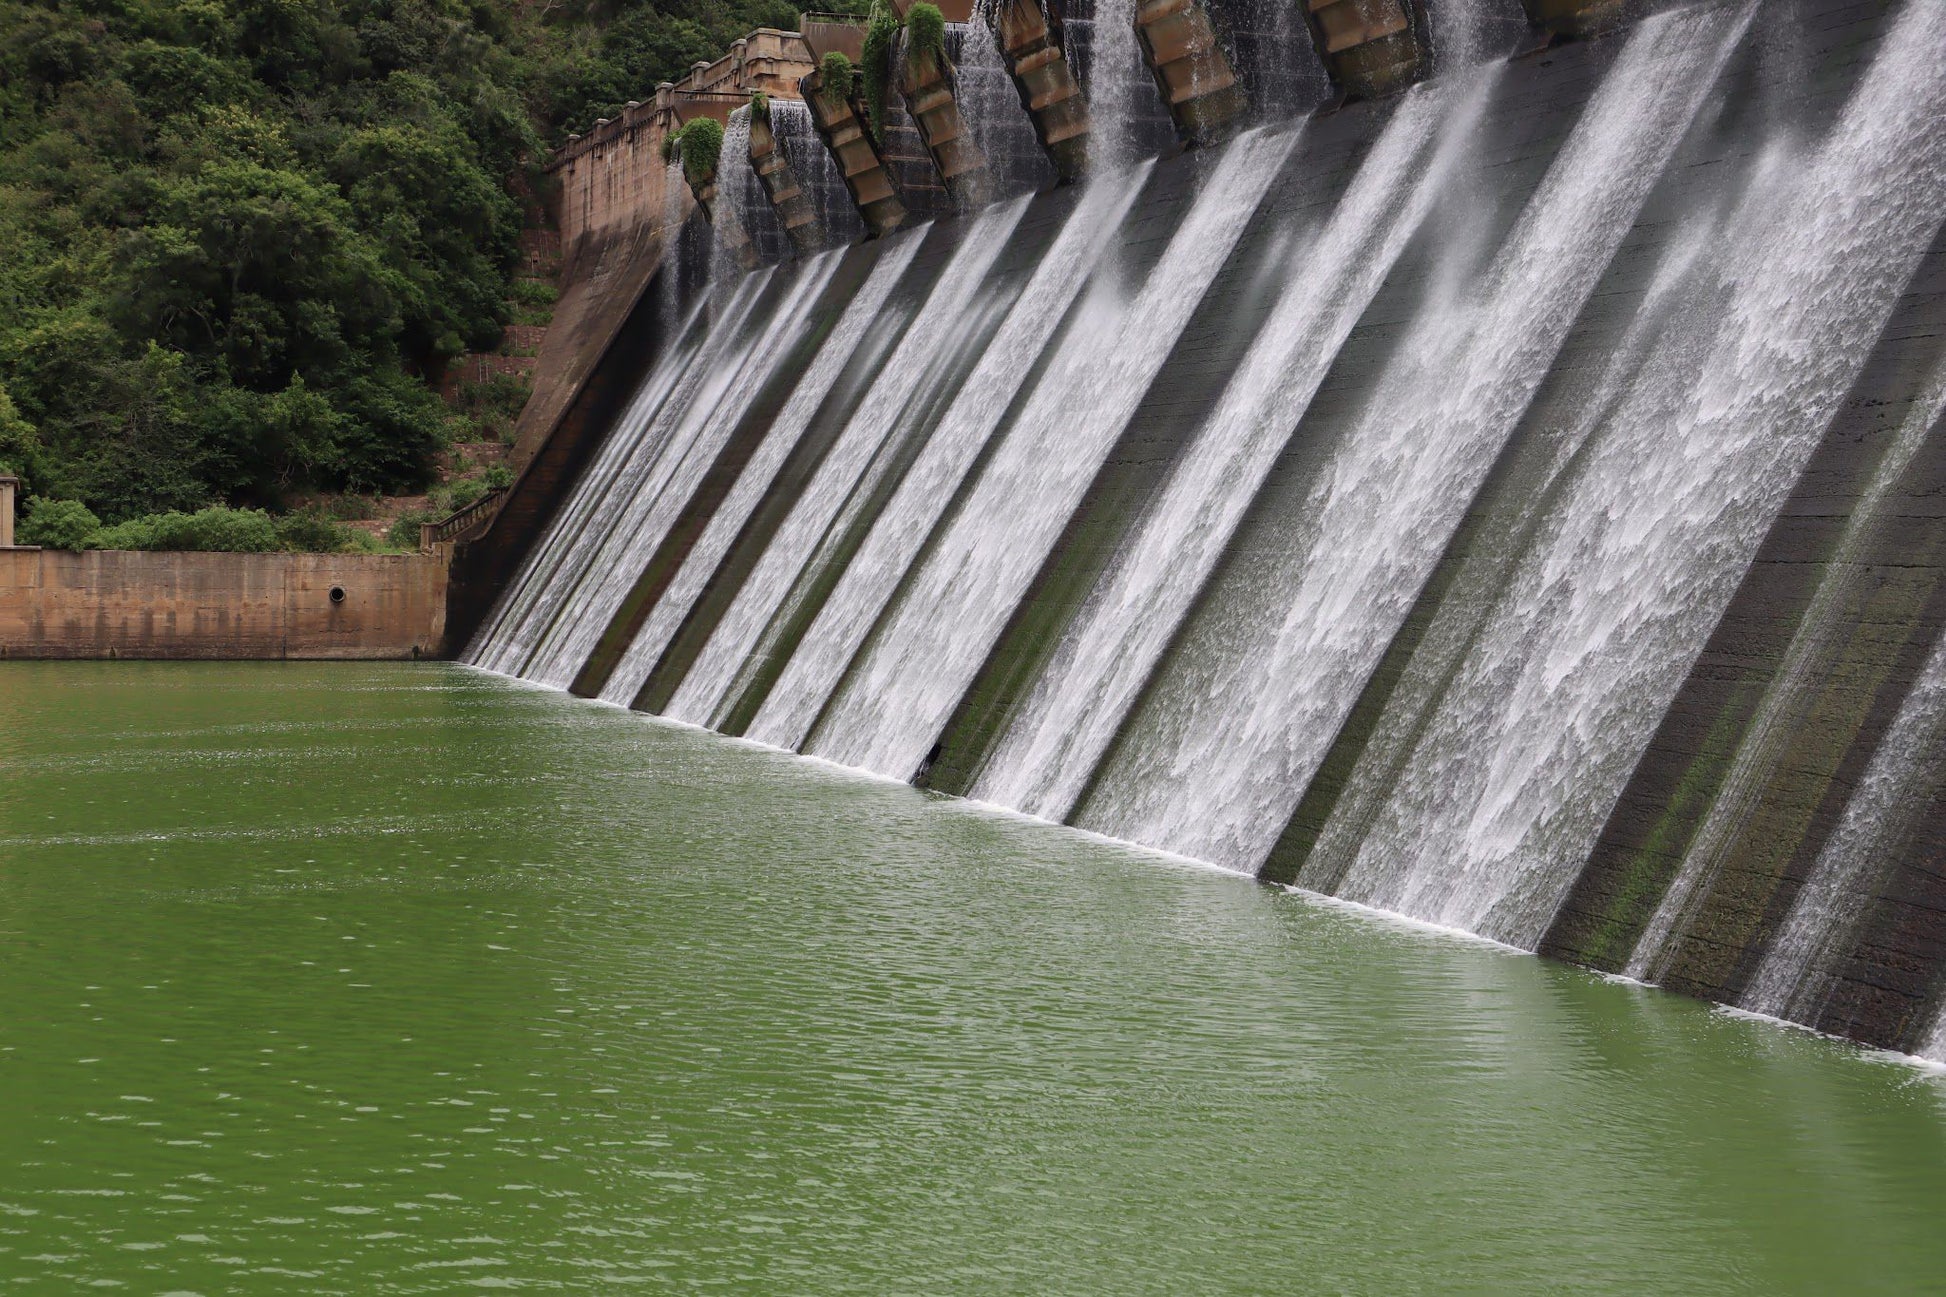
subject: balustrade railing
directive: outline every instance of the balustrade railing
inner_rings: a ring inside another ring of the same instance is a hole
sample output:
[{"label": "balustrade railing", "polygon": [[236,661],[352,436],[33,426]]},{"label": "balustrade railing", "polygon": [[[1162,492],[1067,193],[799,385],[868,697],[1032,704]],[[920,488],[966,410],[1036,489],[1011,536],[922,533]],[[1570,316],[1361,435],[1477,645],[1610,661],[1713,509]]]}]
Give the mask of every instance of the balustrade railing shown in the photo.
[{"label": "balustrade railing", "polygon": [[429,552],[438,544],[453,542],[465,538],[476,530],[484,528],[506,494],[505,489],[495,489],[488,492],[472,503],[456,511],[441,521],[422,524],[420,534],[421,550]]}]

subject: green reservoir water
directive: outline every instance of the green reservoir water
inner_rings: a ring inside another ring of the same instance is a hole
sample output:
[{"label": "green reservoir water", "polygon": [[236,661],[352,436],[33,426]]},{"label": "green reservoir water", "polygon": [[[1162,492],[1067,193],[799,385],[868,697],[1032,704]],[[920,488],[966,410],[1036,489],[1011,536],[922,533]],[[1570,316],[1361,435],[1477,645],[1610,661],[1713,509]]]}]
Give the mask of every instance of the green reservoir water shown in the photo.
[{"label": "green reservoir water", "polygon": [[789,757],[440,665],[0,665],[0,1275],[5,1291],[265,1294],[712,1289],[758,1293],[1921,1292],[1946,1286],[1946,1083],[1899,1062],[1477,943],[1421,931]]}]

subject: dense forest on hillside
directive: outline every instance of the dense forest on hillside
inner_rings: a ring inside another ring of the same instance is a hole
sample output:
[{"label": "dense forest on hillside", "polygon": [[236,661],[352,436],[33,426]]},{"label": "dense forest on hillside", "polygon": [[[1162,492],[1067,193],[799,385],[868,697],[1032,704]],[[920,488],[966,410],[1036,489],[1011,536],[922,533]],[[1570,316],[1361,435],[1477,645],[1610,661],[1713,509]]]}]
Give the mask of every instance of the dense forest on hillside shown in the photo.
[{"label": "dense forest on hillside", "polygon": [[278,509],[307,491],[404,492],[423,486],[454,419],[430,386],[453,356],[498,343],[523,223],[534,220],[542,149],[761,25],[794,25],[797,10],[783,0],[559,0],[530,4],[451,0],[10,0],[0,11],[0,466],[23,476],[32,495],[83,502],[104,521],[220,503]]}]

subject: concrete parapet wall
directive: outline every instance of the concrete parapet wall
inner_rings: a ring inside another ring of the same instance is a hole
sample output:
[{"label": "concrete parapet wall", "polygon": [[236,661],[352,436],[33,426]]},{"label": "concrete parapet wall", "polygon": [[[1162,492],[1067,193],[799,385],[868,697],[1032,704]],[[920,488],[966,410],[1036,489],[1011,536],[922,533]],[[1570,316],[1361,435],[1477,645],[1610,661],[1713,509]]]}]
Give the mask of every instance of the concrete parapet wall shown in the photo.
[{"label": "concrete parapet wall", "polygon": [[585,276],[593,258],[592,251],[643,228],[656,229],[685,220],[695,203],[683,185],[671,194],[663,145],[668,129],[651,108],[631,109],[623,118],[604,129],[599,138],[581,141],[551,168],[559,184],[557,220],[563,243],[563,281],[571,282]]},{"label": "concrete parapet wall", "polygon": [[443,649],[447,574],[443,555],[341,555],[110,551],[83,552],[17,549],[0,552],[0,658],[302,659],[387,659],[437,656]]}]

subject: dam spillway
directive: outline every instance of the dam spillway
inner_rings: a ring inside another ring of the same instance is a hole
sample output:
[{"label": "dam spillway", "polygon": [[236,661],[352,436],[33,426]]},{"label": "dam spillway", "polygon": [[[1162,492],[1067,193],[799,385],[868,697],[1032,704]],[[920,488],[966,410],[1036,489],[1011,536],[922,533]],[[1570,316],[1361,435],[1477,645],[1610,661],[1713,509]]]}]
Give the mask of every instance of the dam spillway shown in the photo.
[{"label": "dam spillway", "polygon": [[[698,288],[663,310],[658,345],[466,652],[476,665],[1914,1053],[1946,1049],[1946,685],[1946,0],[1671,3],[1585,40],[1537,39],[1513,4],[1424,5],[1430,76],[1390,96],[1319,103],[1322,72],[1251,86],[1261,55],[1230,45],[1250,107],[1220,142],[1165,148],[1127,5],[1098,0],[1067,34],[1093,127],[1084,179],[854,242],[802,108],[771,112],[834,235],[798,256],[766,219],[746,162],[726,153],[723,179],[771,264],[659,271]],[[1033,138],[977,28],[953,33],[975,138]],[[1212,0],[1215,33],[1255,28]],[[1011,175],[1052,175],[1016,147]]]}]

